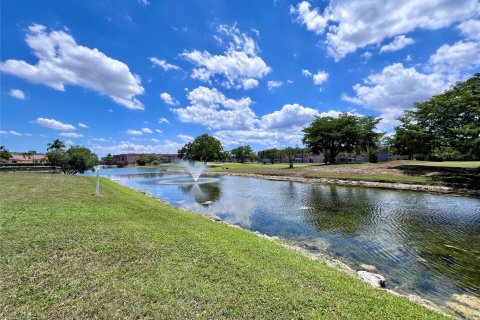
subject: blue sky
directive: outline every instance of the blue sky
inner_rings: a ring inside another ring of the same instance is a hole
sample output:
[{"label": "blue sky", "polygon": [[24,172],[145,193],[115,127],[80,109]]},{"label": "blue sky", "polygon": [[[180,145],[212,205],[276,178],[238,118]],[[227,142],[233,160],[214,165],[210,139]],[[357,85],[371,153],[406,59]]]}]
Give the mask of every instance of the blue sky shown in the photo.
[{"label": "blue sky", "polygon": [[340,112],[383,117],[378,130],[391,133],[397,117],[415,101],[421,101],[480,71],[480,2],[476,0],[384,1],[350,1],[342,0],[320,1],[182,1],[121,0],[113,1],[1,1],[1,38],[0,143],[12,151],[45,150],[47,143],[58,137],[70,145],[85,145],[101,156],[107,153],[146,152],[172,153],[199,134],[208,133],[220,139],[227,150],[248,143],[256,150],[272,147],[301,146],[302,129],[317,116],[336,116]]}]

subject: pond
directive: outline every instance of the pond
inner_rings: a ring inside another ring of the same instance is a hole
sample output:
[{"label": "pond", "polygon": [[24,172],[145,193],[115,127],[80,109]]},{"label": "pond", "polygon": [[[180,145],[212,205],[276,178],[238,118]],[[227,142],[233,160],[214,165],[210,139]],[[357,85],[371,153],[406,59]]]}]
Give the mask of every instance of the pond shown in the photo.
[{"label": "pond", "polygon": [[169,173],[164,169],[144,169],[127,168],[123,169],[104,169],[102,174],[128,187],[142,190],[177,207],[181,207],[203,214],[213,215],[228,223],[271,236],[281,237],[314,252],[321,252],[344,262],[357,270],[373,266],[376,272],[386,276],[388,288],[406,294],[415,294],[444,306],[460,295],[474,296],[476,301],[480,296],[480,198],[462,196],[403,191],[267,180],[234,176],[208,177],[195,184],[190,184],[187,175]]}]

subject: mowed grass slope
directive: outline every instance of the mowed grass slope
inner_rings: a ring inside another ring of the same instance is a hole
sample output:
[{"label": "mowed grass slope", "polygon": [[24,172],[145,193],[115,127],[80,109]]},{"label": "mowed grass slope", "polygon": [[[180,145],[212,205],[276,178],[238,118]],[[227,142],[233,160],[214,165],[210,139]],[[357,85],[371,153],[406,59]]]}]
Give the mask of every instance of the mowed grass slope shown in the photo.
[{"label": "mowed grass slope", "polygon": [[176,209],[149,197],[121,186],[106,179],[102,179],[101,197],[94,196],[94,177],[22,173],[2,173],[0,177],[0,234],[1,238],[0,291],[0,319],[191,319],[195,318],[320,319],[441,319],[441,315],[401,298],[373,288],[345,274],[246,231],[210,221],[196,214]]},{"label": "mowed grass slope", "polygon": [[294,164],[294,169],[289,169],[287,164],[283,163],[279,164],[239,163],[212,164],[210,171],[218,172],[246,173],[268,175],[277,175],[310,178],[320,178],[354,180],[372,181],[381,182],[393,182],[438,185],[442,185],[463,188],[480,189],[480,161],[449,161],[443,162],[409,161],[404,160],[381,163],[343,164],[326,165],[322,164],[312,164],[302,163]]}]

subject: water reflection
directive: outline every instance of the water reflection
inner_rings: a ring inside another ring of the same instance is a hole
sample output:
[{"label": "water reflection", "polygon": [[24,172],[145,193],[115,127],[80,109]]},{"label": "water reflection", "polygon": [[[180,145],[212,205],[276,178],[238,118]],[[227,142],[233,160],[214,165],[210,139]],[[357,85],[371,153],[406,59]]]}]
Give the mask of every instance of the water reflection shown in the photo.
[{"label": "water reflection", "polygon": [[467,197],[400,191],[307,184],[226,176],[211,183],[178,185],[158,184],[159,179],[169,179],[168,172],[157,172],[144,173],[132,172],[122,174],[113,178],[130,187],[144,190],[161,199],[166,199],[175,206],[180,206],[202,213],[215,215],[227,222],[272,236],[283,237],[313,250],[321,250],[359,269],[362,264],[374,265],[379,272],[387,277],[387,286],[404,293],[413,293],[442,304],[453,295],[471,294],[480,298],[480,199]]},{"label": "water reflection", "polygon": [[221,193],[219,185],[214,183],[208,184],[200,184],[180,185],[179,188],[185,195],[190,196],[199,204],[203,206],[208,206],[220,199]]}]

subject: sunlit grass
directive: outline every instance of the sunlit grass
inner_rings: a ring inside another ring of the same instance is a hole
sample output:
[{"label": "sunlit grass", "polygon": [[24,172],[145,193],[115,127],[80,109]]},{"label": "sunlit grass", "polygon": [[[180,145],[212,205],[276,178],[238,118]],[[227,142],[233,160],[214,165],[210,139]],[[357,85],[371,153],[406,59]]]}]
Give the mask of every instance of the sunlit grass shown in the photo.
[{"label": "sunlit grass", "polygon": [[192,319],[197,318],[300,319],[439,319],[441,316],[407,300],[370,287],[347,275],[246,231],[210,221],[194,213],[180,210],[102,178],[101,196],[94,196],[95,181],[92,177],[23,173],[2,173],[0,177],[0,257],[0,319]]},{"label": "sunlit grass", "polygon": [[444,185],[457,187],[480,188],[480,183],[478,178],[480,166],[480,161],[460,162],[451,161],[445,162],[407,161],[403,160],[380,163],[340,164],[326,165],[317,163],[313,164],[309,163],[295,163],[293,169],[289,169],[286,163],[267,164],[253,163],[234,163],[212,164],[210,171],[215,172],[221,172],[242,173],[266,175],[292,176],[300,178],[318,178],[381,182],[416,183],[421,184]]}]

